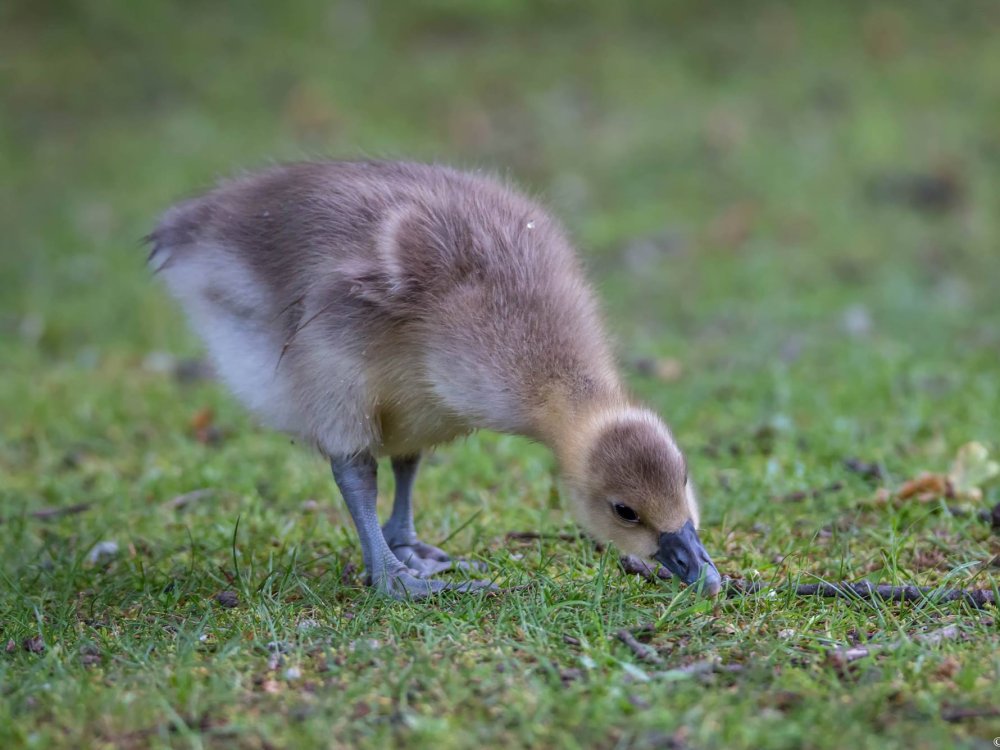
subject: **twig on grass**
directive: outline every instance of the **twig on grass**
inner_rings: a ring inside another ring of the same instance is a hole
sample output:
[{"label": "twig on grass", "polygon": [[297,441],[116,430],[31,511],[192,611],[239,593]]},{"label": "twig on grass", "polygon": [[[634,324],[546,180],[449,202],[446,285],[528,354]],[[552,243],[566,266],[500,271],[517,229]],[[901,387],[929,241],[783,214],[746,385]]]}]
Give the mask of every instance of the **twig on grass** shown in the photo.
[{"label": "twig on grass", "polygon": [[642,661],[662,668],[647,675],[651,679],[674,680],[705,676],[717,673],[734,673],[742,671],[743,664],[723,664],[717,659],[705,659],[686,665],[670,668],[656,649],[638,640],[637,636],[654,634],[658,628],[652,623],[646,623],[634,627],[618,630],[613,637],[621,641]]},{"label": "twig on grass", "polygon": [[968,719],[1000,717],[1000,708],[996,707],[987,707],[981,708],[954,706],[943,707],[941,711],[941,717],[944,721],[952,723],[963,721]]},{"label": "twig on grass", "polygon": [[673,679],[704,676],[719,673],[737,673],[742,671],[744,665],[738,664],[724,664],[714,659],[704,659],[687,665],[652,674],[651,677],[665,679]]},{"label": "twig on grass", "polygon": [[92,507],[92,503],[86,502],[60,507],[55,507],[38,509],[29,513],[30,516],[37,519],[44,520],[70,515],[75,515],[87,511]]},{"label": "twig on grass", "polygon": [[[997,605],[993,589],[955,589],[924,586],[912,586],[874,585],[866,581],[855,583],[846,582],[832,583],[800,584],[792,586],[772,586],[766,583],[737,580],[725,577],[723,581],[723,590],[729,598],[771,590],[805,597],[812,596],[894,601],[910,601],[914,602],[928,600],[939,603],[962,600],[977,608]],[[671,573],[661,565],[655,568],[632,556],[622,556],[619,563],[626,574],[635,574],[651,582],[671,578]]]},{"label": "twig on grass", "polygon": [[215,494],[215,490],[208,488],[204,488],[184,493],[179,495],[164,503],[164,507],[175,510],[179,510],[199,501],[209,498]]},{"label": "twig on grass", "polygon": [[[848,647],[841,647],[831,650],[828,655],[831,661],[838,665],[843,665],[870,656],[874,653],[881,651],[893,651],[906,644],[907,640],[898,640],[888,643],[872,643]],[[927,645],[935,645],[947,640],[958,639],[962,637],[963,633],[957,625],[951,625],[923,634],[913,635],[913,641]]]},{"label": "twig on grass", "polygon": [[616,632],[615,636],[631,650],[636,657],[645,662],[659,666],[663,666],[664,662],[653,647],[642,643],[638,641],[632,631],[628,629],[622,629]]},{"label": "twig on grass", "polygon": [[[92,507],[92,503],[86,502],[67,506],[42,508],[28,512],[27,515],[32,518],[40,520],[50,520],[69,515],[73,515],[85,512]],[[7,522],[8,518],[0,516],[0,523]]]},{"label": "twig on grass", "polygon": [[960,638],[963,634],[957,625],[950,625],[937,630],[915,636],[916,640],[927,645],[936,645],[946,640]]},{"label": "twig on grass", "polygon": [[741,596],[771,589],[779,593],[788,592],[798,596],[813,596],[911,602],[929,600],[939,603],[962,600],[977,608],[982,608],[988,605],[997,606],[993,591],[988,589],[954,589],[917,586],[874,585],[866,581],[855,583],[844,582],[807,584],[773,587],[763,583],[724,579],[724,589],[729,597]]},{"label": "twig on grass", "polygon": [[659,670],[648,674],[649,679],[672,680],[686,679],[690,677],[707,677],[716,673],[734,673],[742,671],[743,664],[724,664],[715,659],[705,659],[686,665],[670,668],[655,648],[638,640],[637,635],[654,633],[657,629],[654,624],[648,623],[631,628],[619,629],[614,636],[628,647],[639,660],[660,668]]}]

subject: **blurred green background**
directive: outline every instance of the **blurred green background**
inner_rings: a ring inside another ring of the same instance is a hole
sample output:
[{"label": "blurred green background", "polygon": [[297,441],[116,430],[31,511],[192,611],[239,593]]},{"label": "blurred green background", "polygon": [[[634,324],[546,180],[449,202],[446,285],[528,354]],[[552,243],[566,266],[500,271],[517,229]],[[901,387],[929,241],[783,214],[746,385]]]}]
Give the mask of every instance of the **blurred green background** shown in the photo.
[{"label": "blurred green background", "polygon": [[[79,697],[88,675],[76,664],[73,649],[99,638],[69,616],[82,601],[126,619],[161,605],[160,615],[184,613],[222,584],[215,570],[229,564],[236,516],[248,555],[294,542],[304,559],[341,550],[332,576],[315,583],[333,634],[348,632],[339,619],[361,588],[338,588],[346,560],[359,557],[321,462],[253,424],[221,390],[206,382],[188,383],[184,366],[199,355],[180,315],[145,268],[142,240],[159,213],[220,177],[274,161],[359,156],[441,161],[504,175],[538,197],[569,226],[602,297],[618,352],[635,391],[665,415],[687,450],[702,490],[706,541],[725,574],[781,577],[792,573],[931,583],[972,574],[967,566],[1000,553],[995,537],[947,517],[923,526],[904,509],[842,523],[832,538],[816,537],[876,489],[844,471],[843,459],[858,456],[882,465],[883,481],[892,486],[923,469],[945,470],[959,446],[972,439],[996,450],[1000,415],[1000,3],[982,2],[5,2],[0,6],[0,515],[9,520],[1,556],[9,597],[0,597],[4,636],[16,644],[2,671],[14,720],[11,741],[123,742],[136,723],[175,727],[139,737],[168,744],[184,714],[177,686],[160,688],[161,704],[144,694],[130,714],[113,688]],[[502,532],[517,528],[547,528],[565,523],[551,501],[551,460],[537,446],[487,435],[440,451],[420,480],[453,503],[422,506],[432,542],[456,535],[451,544],[467,551],[503,548]],[[717,705],[717,719],[686,735],[709,747],[725,739],[755,746],[823,745],[809,725],[842,728],[823,708],[840,700],[850,721],[844,735],[860,747],[878,735],[909,746],[965,736],[960,728],[911,720],[883,724],[878,716],[900,711],[890,677],[872,676],[865,689],[796,670],[789,647],[746,625],[725,658],[761,652],[801,680],[816,709],[776,734],[757,704],[736,701],[724,690],[671,694],[671,705]],[[581,721],[596,744],[656,744],[654,734],[632,734],[657,723],[621,700],[564,686],[548,694],[528,677],[499,691],[511,709],[527,712],[494,730],[481,729],[479,704],[456,709],[457,725],[423,727],[437,743],[441,737],[564,744]],[[818,611],[729,613],[724,618],[790,618],[790,629],[837,639],[861,627],[866,614],[837,609],[844,619],[808,620]],[[198,487],[224,487],[226,500],[176,524],[161,505],[173,496]],[[191,695],[241,706],[249,668],[235,657],[226,687],[192,676]],[[188,534],[204,546],[182,593],[167,604],[148,593],[155,577],[178,578]],[[973,648],[957,654],[980,669],[962,684],[978,703],[996,704],[996,666]],[[958,689],[951,682],[905,676],[931,714]],[[62,697],[64,734],[46,734],[48,715],[30,697],[44,683]],[[530,563],[535,576],[551,565],[567,565],[572,580],[594,575],[569,547]],[[85,565],[86,552],[100,538],[115,537],[133,562]],[[46,526],[24,519],[31,509],[93,502],[94,509]],[[16,645],[34,633],[64,641],[41,667]],[[664,599],[633,592],[614,617],[663,611]],[[341,717],[353,741],[391,737],[394,729]],[[771,499],[841,481],[843,490],[789,506]],[[298,512],[305,497],[331,505],[317,526]],[[574,709],[560,696],[563,689],[602,711],[564,715]],[[939,539],[934,565],[915,556],[925,538]],[[533,647],[539,660],[566,648],[539,636]],[[354,633],[390,626],[378,616],[354,620]],[[451,624],[460,640],[477,627],[479,614]],[[326,723],[302,724],[300,739],[324,737]],[[128,665],[108,669],[124,684],[139,677]],[[629,681],[619,666],[607,666],[607,685]],[[224,633],[253,623],[205,620]],[[686,719],[658,717],[673,733]],[[460,705],[443,686],[440,706]],[[291,742],[276,724],[269,741]],[[91,725],[89,716],[108,711],[104,726]],[[771,685],[767,679],[747,687],[747,696]]]},{"label": "blurred green background", "polygon": [[[138,351],[179,345],[178,326],[146,279],[137,244],[166,205],[226,175],[276,160],[365,156],[425,159],[500,171],[542,198],[570,227],[599,279],[613,284],[607,299],[626,339],[667,336],[674,346],[709,326],[690,322],[709,301],[716,326],[816,325],[822,316],[856,300],[907,346],[920,346],[919,320],[947,318],[966,334],[994,307],[986,275],[996,271],[997,161],[1000,156],[998,20],[995,3],[828,4],[492,2],[178,3],[79,2],[5,3],[0,20],[3,335],[6,346],[34,345],[43,357],[65,358],[89,349]],[[943,196],[915,206],[905,181],[914,175],[939,180]],[[776,354],[726,346],[733,357]],[[748,284],[718,289],[739,272]]]}]

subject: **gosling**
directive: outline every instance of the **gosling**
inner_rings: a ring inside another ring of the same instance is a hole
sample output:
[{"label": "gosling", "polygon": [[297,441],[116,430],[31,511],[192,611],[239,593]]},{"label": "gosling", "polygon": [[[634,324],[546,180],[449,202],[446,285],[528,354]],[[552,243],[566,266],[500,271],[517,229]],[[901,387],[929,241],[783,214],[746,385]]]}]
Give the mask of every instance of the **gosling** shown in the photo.
[{"label": "gosling", "polygon": [[[554,451],[575,519],[594,540],[614,542],[622,552],[664,564],[674,575],[714,596],[720,589],[720,575],[698,537],[699,509],[684,457],[667,427],[654,413],[632,402],[625,392],[604,333],[594,295],[563,229],[538,205],[498,180],[441,166],[387,161],[326,161],[279,166],[225,181],[209,192],[168,209],[149,238],[151,267],[160,275],[204,341],[219,376],[245,406],[267,424],[310,442],[326,457],[356,527],[369,580],[381,592],[399,598],[424,596],[449,589],[467,591],[491,586],[486,581],[447,582],[429,577],[453,565],[447,554],[416,536],[411,491],[423,451],[481,428],[527,436]],[[395,477],[395,499],[389,520],[380,527],[377,513],[377,459],[388,455]]]}]

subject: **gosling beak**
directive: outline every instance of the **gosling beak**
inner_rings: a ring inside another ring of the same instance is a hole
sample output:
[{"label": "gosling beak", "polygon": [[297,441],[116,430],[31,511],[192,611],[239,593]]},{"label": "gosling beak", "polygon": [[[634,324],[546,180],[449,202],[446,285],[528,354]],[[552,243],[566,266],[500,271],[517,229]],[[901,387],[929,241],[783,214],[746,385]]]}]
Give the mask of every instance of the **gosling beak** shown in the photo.
[{"label": "gosling beak", "polygon": [[691,585],[700,582],[702,591],[709,596],[716,596],[721,591],[721,576],[701,542],[692,522],[688,521],[679,531],[672,533],[662,533],[659,537],[659,549],[653,558],[662,564],[686,584]]}]

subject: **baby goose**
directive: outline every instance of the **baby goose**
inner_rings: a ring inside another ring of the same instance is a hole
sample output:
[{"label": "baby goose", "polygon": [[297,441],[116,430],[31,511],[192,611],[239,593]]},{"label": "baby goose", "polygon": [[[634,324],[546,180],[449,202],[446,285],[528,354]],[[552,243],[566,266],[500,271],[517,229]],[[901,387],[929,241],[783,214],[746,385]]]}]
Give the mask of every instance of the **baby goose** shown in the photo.
[{"label": "baby goose", "polygon": [[[378,590],[399,597],[421,596],[446,589],[468,590],[490,585],[479,581],[456,584],[427,578],[452,564],[445,552],[419,540],[414,528],[411,494],[420,452],[482,427],[540,440],[554,451],[578,522],[596,540],[613,542],[624,552],[660,562],[688,584],[700,581],[711,595],[720,590],[720,576],[697,536],[698,508],[683,457],[664,422],[626,396],[603,332],[595,300],[562,228],[537,205],[505,185],[480,175],[415,163],[367,161],[305,163],[281,166],[226,181],[207,194],[169,208],[150,237],[150,264],[162,277],[205,342],[219,374],[241,402],[271,426],[309,440],[329,459],[334,476],[358,531],[367,573]],[[397,482],[390,519],[380,528],[376,510],[377,457],[389,455]]]}]

